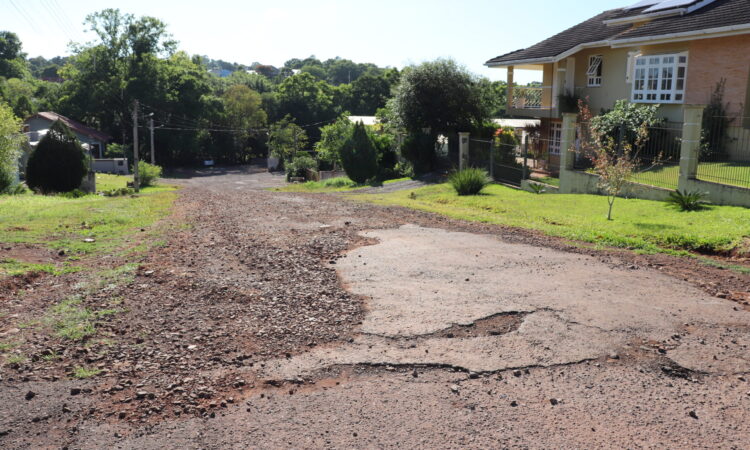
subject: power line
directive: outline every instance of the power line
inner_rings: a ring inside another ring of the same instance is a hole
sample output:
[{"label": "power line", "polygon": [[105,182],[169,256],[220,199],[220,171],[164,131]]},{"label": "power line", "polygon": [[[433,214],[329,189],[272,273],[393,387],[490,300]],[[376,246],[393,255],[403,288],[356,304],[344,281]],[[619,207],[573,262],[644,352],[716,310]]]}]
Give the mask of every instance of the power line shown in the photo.
[{"label": "power line", "polygon": [[58,15],[53,9],[49,3],[47,3],[47,0],[40,0],[42,6],[53,20],[53,21],[68,38],[69,41],[73,41],[72,36],[69,32],[69,30]]},{"label": "power line", "polygon": [[27,14],[27,13],[18,6],[15,4],[14,0],[9,0],[11,4],[22,17],[30,26],[34,31],[35,33],[39,33],[39,31],[36,27],[33,20]]}]

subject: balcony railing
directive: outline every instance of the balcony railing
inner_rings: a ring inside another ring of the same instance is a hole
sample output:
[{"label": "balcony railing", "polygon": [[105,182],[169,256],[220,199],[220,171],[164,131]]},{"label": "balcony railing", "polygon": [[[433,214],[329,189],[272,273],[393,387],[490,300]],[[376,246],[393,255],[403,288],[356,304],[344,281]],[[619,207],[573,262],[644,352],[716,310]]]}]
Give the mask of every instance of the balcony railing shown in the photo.
[{"label": "balcony railing", "polygon": [[552,108],[550,95],[551,91],[551,87],[542,86],[540,87],[525,87],[515,86],[510,89],[511,93],[511,104],[514,109],[548,109]]}]

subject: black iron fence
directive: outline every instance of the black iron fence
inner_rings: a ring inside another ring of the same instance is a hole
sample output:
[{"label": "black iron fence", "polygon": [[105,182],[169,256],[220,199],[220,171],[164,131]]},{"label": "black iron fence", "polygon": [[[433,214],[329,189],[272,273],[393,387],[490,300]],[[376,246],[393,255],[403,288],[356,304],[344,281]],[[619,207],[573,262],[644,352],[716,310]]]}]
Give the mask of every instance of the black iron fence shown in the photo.
[{"label": "black iron fence", "polygon": [[[624,153],[624,149],[629,146],[631,150],[631,155],[637,166],[631,181],[638,183],[669,189],[677,189],[679,178],[679,166],[683,124],[678,122],[669,122],[665,121],[648,127],[646,137],[639,140],[636,130],[629,129],[625,124],[616,127],[607,134],[607,139],[611,139],[612,150],[619,153]],[[594,172],[594,155],[591,145],[584,145],[592,140],[592,132],[588,123],[579,123],[577,128],[575,157],[573,166],[575,170]]]},{"label": "black iron fence", "polygon": [[503,144],[491,139],[475,139],[471,138],[469,144],[468,166],[486,170],[492,179],[499,182],[513,185],[520,186],[522,180],[527,177],[529,172],[526,167],[520,145]]},{"label": "black iron fence", "polygon": [[707,116],[703,118],[697,178],[700,180],[742,187],[750,189],[750,124],[747,117],[739,116]]}]

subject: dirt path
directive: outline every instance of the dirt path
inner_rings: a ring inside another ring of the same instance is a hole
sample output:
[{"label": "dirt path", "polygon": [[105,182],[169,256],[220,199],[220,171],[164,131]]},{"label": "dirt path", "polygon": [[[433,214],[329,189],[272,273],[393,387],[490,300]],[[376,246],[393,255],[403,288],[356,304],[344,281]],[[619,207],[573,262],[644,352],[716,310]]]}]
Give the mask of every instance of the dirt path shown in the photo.
[{"label": "dirt path", "polygon": [[[212,171],[185,180],[174,221],[193,225],[171,236],[169,244],[146,260],[120,294],[129,310],[107,324],[111,343],[84,356],[68,351],[59,364],[39,363],[3,370],[0,385],[0,446],[7,448],[179,448],[514,447],[745,448],[750,440],[750,316],[746,302],[750,279],[683,259],[588,250],[530,232],[460,222],[419,212],[361,204],[333,196],[278,193],[262,190],[282,183],[281,178],[253,170]],[[80,358],[92,358],[110,369],[105,375],[84,381],[65,380],[60,371]],[[42,278],[31,282],[19,301],[42,302],[61,283]]]}]

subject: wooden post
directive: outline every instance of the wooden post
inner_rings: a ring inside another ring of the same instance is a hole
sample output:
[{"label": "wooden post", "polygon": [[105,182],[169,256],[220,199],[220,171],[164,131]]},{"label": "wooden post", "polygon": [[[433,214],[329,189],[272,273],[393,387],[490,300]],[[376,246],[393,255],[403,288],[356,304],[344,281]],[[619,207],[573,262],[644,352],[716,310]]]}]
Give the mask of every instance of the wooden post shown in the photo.
[{"label": "wooden post", "polygon": [[139,165],[138,138],[138,113],[139,101],[135,99],[133,107],[133,113],[132,117],[133,123],[133,144],[134,166],[134,184],[133,184],[135,192],[139,192],[139,170],[138,163]]}]

